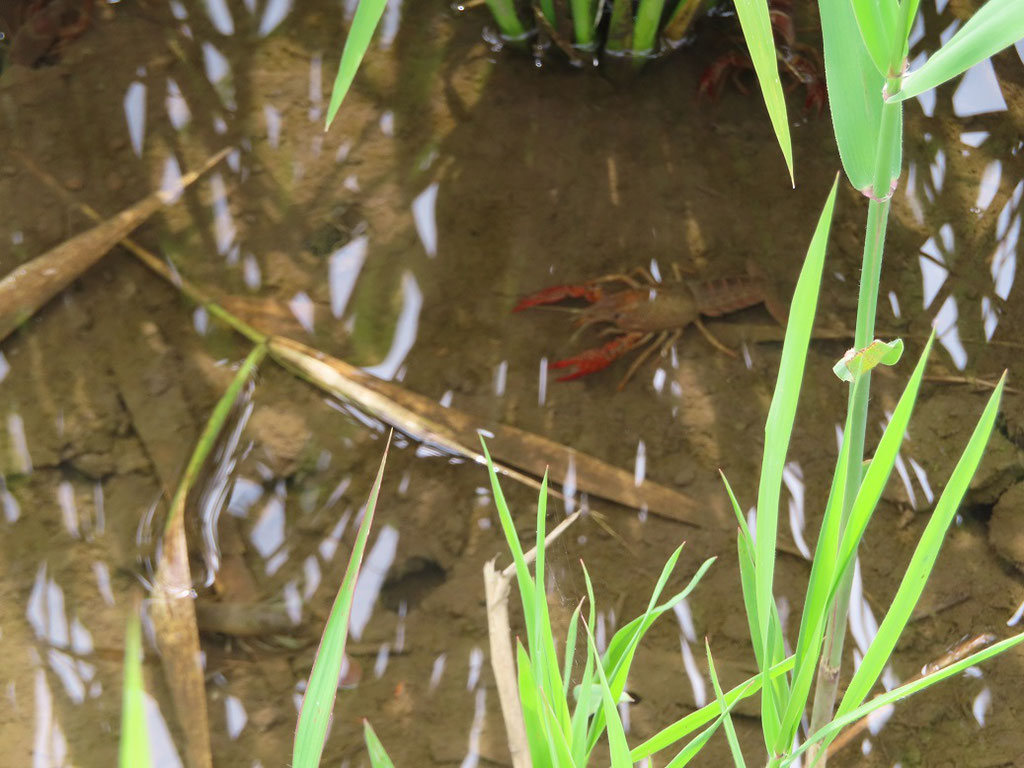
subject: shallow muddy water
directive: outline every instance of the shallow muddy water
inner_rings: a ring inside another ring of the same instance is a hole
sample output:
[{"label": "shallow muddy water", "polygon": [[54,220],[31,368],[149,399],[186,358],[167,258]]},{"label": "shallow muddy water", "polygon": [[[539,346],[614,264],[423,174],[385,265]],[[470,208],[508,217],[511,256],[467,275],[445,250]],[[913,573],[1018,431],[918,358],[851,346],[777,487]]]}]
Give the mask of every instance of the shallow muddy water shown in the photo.
[{"label": "shallow muddy water", "polygon": [[[549,604],[564,619],[585,592],[580,557],[593,575],[604,637],[643,610],[664,560],[686,540],[673,586],[682,585],[707,557],[719,557],[682,612],[659,620],[641,648],[629,686],[640,698],[627,712],[634,745],[710,696],[700,639],[708,637],[725,684],[736,684],[754,669],[719,470],[724,469],[745,508],[753,505],[764,424],[781,350],[779,343],[746,343],[738,359],[720,353],[692,327],[617,392],[630,359],[573,382],[556,382],[551,364],[604,341],[555,309],[511,312],[524,293],[640,267],[701,281],[760,273],[773,297],[788,298],[838,162],[828,117],[801,116],[802,93],[791,98],[797,182],[792,191],[758,99],[729,90],[714,105],[695,99],[700,73],[725,45],[723,29],[636,74],[573,71],[552,56],[545,66],[485,43],[483,8],[457,15],[439,3],[394,3],[334,127],[321,127],[338,54],[342,13],[336,4],[170,3],[109,5],[51,67],[8,67],[0,77],[0,266],[2,274],[90,225],[21,163],[26,155],[79,199],[111,216],[227,145],[233,153],[134,237],[251,324],[319,348],[444,406],[542,435],[707,504],[700,528],[581,494],[550,502],[554,519],[581,505],[592,511],[550,550]],[[2,508],[0,551],[0,744],[13,765],[111,766],[116,758],[124,623],[135,588],[151,577],[153,541],[195,440],[250,345],[119,248],[0,345]],[[1024,198],[1024,46],[1019,45],[907,108],[906,172],[890,220],[877,327],[907,340],[907,358],[874,386],[868,444],[877,439],[933,323],[940,333],[900,465],[863,545],[850,660],[880,620],[944,482],[1003,368],[1020,387],[1024,304],[1014,281]],[[237,440],[224,440],[189,503],[215,765],[288,765],[297,706],[388,432],[379,420],[326,396],[268,360],[233,417]],[[397,765],[509,764],[488,651],[481,571],[486,560],[507,557],[483,468],[399,436],[388,461],[346,676],[324,765],[366,765],[360,719],[369,718]],[[1024,600],[1024,407],[1017,389],[1006,393],[996,432],[887,680],[906,680],[967,634],[1013,632]],[[846,748],[835,765],[1003,766],[1021,763],[1019,689],[1024,657],[1013,652],[896,708],[885,727]],[[776,593],[798,611],[834,458],[847,390],[830,371],[849,341],[813,341],[783,495],[791,523],[783,532]],[[853,325],[866,204],[843,185],[830,242],[818,325],[834,331]],[[181,765],[182,742],[156,651],[148,643],[146,681],[162,731],[159,765]],[[934,50],[967,9],[926,2],[915,53]],[[523,540],[531,540],[536,492],[505,480]],[[746,711],[736,724],[750,755],[760,754],[759,724]],[[718,323],[771,326],[771,314],[755,306]],[[715,740],[700,765],[728,764],[725,740]],[[227,601],[258,606],[238,620],[222,608]],[[708,322],[725,339],[743,330]]]}]

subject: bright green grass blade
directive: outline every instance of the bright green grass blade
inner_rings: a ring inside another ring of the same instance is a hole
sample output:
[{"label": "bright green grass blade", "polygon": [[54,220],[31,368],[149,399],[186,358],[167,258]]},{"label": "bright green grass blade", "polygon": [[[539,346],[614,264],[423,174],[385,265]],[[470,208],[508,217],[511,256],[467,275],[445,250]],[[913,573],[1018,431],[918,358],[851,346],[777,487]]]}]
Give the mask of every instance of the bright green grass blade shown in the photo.
[{"label": "bright green grass blade", "polygon": [[899,71],[899,63],[891,60],[897,28],[899,23],[898,14],[899,10],[895,0],[852,0],[852,6],[864,45],[877,71],[882,75],[897,75]]},{"label": "bright green grass blade", "polygon": [[844,532],[839,554],[838,574],[842,574],[851,565],[862,537],[890,476],[905,435],[923,376],[926,364],[935,336],[934,328],[915,369],[902,394],[862,480]]},{"label": "bright green grass blade", "polygon": [[137,610],[133,609],[129,615],[126,627],[124,657],[122,693],[122,711],[118,768],[149,768],[152,764],[145,709],[145,695],[142,674],[142,636],[140,619]]},{"label": "bright green grass blade", "polygon": [[487,463],[493,495],[503,531],[515,565],[516,575],[528,631],[528,642],[532,650],[537,647],[536,639],[531,635],[534,625],[535,599],[543,599],[543,594],[538,598],[535,594],[534,585],[510,511],[500,486],[496,470],[485,443],[481,437],[482,447]]},{"label": "bright green grass blade", "polygon": [[724,484],[738,522],[737,543],[741,590],[755,657],[758,668],[763,670],[768,665],[764,662],[763,654],[766,643],[761,634],[761,625],[758,619],[755,586],[756,582],[753,555],[754,547],[753,538],[734,493],[724,473],[720,469],[720,475]]},{"label": "bright green grass blade", "polygon": [[571,676],[573,668],[579,622],[583,601],[581,600],[577,605],[570,619],[567,631],[564,652],[562,683],[562,690],[563,696],[567,702],[571,694]]},{"label": "bright green grass blade", "polygon": [[732,720],[729,706],[726,702],[717,674],[707,638],[705,638],[706,655],[709,667],[709,673],[718,703],[721,708],[721,714],[729,746],[735,765],[740,768],[745,768],[745,763]]},{"label": "bright green grass blade", "polygon": [[[682,751],[673,758],[670,762],[666,764],[666,768],[682,768],[687,765],[703,749],[720,726],[724,720],[724,716],[720,715],[714,721],[714,722],[686,745]],[[717,708],[717,701],[715,705]]]},{"label": "bright green grass blade", "polygon": [[[764,451],[758,493],[754,562],[755,566],[755,598],[759,628],[757,635],[762,641],[764,667],[773,661],[776,650],[769,624],[774,612],[773,584],[778,521],[778,506],[783,472],[801,387],[807,352],[812,330],[828,237],[838,184],[838,176],[834,182],[819,219],[800,274],[791,305],[777,380],[765,427]],[[772,686],[763,686],[762,723],[768,745],[775,743],[778,733],[778,724],[770,698]]]},{"label": "bright green grass blade", "polygon": [[771,122],[780,148],[783,154],[791,182],[795,184],[791,139],[784,94],[779,76],[775,43],[766,0],[734,0],[737,14]]},{"label": "bright green grass blade", "polygon": [[633,56],[649,56],[653,54],[665,0],[640,0],[636,13],[633,41]]},{"label": "bright green grass blade", "polygon": [[576,46],[586,49],[592,49],[594,45],[594,33],[597,21],[597,12],[594,0],[570,0],[570,5]]},{"label": "bright green grass blade", "polygon": [[[827,87],[834,130],[844,170],[852,185],[862,191],[871,189],[873,183],[878,140],[880,131],[882,103],[881,95],[885,80],[873,63],[860,35],[850,33],[858,24],[850,0],[820,0],[819,5],[822,30]],[[899,161],[895,166],[896,177],[899,172]]]},{"label": "bright green grass blade", "polygon": [[543,704],[541,700],[541,693],[533,676],[531,659],[517,637],[517,663],[519,692],[525,731],[533,765],[548,765],[549,746],[542,714]]},{"label": "bright green grass blade", "polygon": [[858,707],[836,717],[824,727],[810,736],[800,747],[787,756],[787,764],[798,758],[812,745],[822,742],[827,744],[844,729],[871,713],[883,707],[897,702],[953,676],[994,656],[1003,653],[1024,642],[1024,633],[1020,633],[981,650],[963,659],[926,676],[911,681],[890,691],[883,693]]},{"label": "bright green grass blade", "polygon": [[901,89],[892,99],[905,100],[937,86],[959,75],[976,64],[1024,38],[1024,8],[1020,0],[990,0],[976,12],[958,32],[917,70],[903,77]]},{"label": "bright green grass blade", "polygon": [[544,691],[540,691],[539,697],[550,764],[554,766],[563,766],[570,768],[574,766],[569,745],[566,740],[566,735],[563,731],[559,722],[559,717],[553,709],[551,700]]},{"label": "bright green grass blade", "polygon": [[[601,664],[596,666],[602,697],[603,714],[606,724],[611,759],[613,768],[632,768],[632,763],[623,727],[617,706],[618,696],[613,694]],[[584,626],[590,651],[596,656],[597,650],[591,629],[589,625]]]},{"label": "bright green grass blade", "polygon": [[900,52],[905,59],[908,51],[908,42],[913,27],[919,4],[919,0],[901,0],[899,9],[900,13],[899,35],[893,43],[899,43],[902,49]]},{"label": "bright green grass blade", "polygon": [[[593,693],[593,684],[597,665],[601,663],[599,655],[595,654],[588,644],[586,648],[587,654],[582,678],[578,688],[579,694],[572,718],[572,742],[573,757],[576,764],[581,766],[586,765],[592,746],[588,736],[588,727],[591,722],[591,715],[597,708],[591,706],[591,697]],[[585,566],[581,562],[587,592],[588,610],[587,626],[593,626],[596,607],[592,582]]]},{"label": "bright green grass blade", "polygon": [[293,748],[293,767],[298,768],[316,768],[324,748],[343,662],[350,613],[359,570],[368,540],[390,444],[390,436],[376,476],[372,486],[350,559],[321,640],[307,686],[299,716]]},{"label": "bright green grass blade", "polygon": [[537,537],[534,584],[535,606],[533,636],[537,645],[530,648],[535,676],[542,681],[543,690],[557,720],[561,738],[568,738],[571,731],[571,717],[563,690],[562,681],[546,597],[545,560],[547,479],[546,472],[539,493],[536,525]]},{"label": "bright green grass blade", "polygon": [[368,720],[364,720],[364,738],[372,768],[395,768],[387,753]]},{"label": "bright green grass blade", "polygon": [[[631,760],[637,762],[662,750],[683,739],[696,730],[720,716],[720,706],[717,701],[708,704],[664,728],[645,742],[634,748],[631,753]],[[760,689],[763,675],[759,674],[736,686],[724,694],[724,698],[730,706],[738,701],[756,694]],[[769,680],[783,676],[792,669],[794,657],[790,657],[769,669]]]},{"label": "bright green grass blade", "polygon": [[388,0],[359,0],[342,53],[328,108],[325,130],[329,128],[351,85],[357,70],[366,52]]},{"label": "bright green grass blade", "polygon": [[811,568],[795,653],[795,665],[791,683],[789,700],[781,718],[780,742],[791,744],[801,720],[818,667],[826,625],[832,605],[832,597],[841,577],[836,570],[838,555],[843,501],[844,497],[850,440],[843,440],[834,475]]},{"label": "bright green grass blade", "polygon": [[871,690],[888,661],[898,639],[910,618],[941,548],[946,531],[981,460],[998,412],[998,408],[1006,377],[1004,373],[990,399],[932,514],[889,609],[862,662],[850,682],[837,711],[837,715],[843,715],[860,705]]}]

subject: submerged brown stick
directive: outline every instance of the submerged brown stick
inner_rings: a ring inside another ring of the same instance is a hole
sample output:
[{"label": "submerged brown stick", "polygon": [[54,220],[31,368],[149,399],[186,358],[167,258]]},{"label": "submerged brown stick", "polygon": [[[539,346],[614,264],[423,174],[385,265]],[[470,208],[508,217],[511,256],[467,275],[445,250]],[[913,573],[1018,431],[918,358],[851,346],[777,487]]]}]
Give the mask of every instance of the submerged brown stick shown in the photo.
[{"label": "submerged brown stick", "polygon": [[155,192],[86,232],[82,232],[31,261],[17,267],[0,281],[0,342],[39,309],[79,277],[121,240],[169,202],[227,155],[227,148],[210,157],[199,169],[186,174],[171,188]]}]

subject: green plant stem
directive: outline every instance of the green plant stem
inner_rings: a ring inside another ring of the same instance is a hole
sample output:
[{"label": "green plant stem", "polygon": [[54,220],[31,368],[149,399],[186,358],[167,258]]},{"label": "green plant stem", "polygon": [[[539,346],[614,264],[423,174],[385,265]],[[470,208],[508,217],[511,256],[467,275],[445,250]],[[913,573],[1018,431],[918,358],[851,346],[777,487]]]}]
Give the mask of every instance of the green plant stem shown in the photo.
[{"label": "green plant stem", "polygon": [[570,0],[575,42],[575,46],[586,49],[592,49],[594,45],[595,9],[593,0]]},{"label": "green plant stem", "polygon": [[[893,150],[892,142],[901,140],[901,136],[895,134],[899,127],[900,111],[885,103],[883,107],[876,158],[874,186],[875,196],[869,202],[854,345],[855,349],[864,349],[873,339],[881,268],[890,203],[889,159]],[[853,574],[852,562],[841,581],[828,623],[816,684],[810,731],[814,732],[826,725],[832,718],[838,687]],[[841,538],[860,487],[870,389],[870,371],[856,378],[850,390],[847,419],[843,439],[851,441],[847,461],[847,476],[839,534]],[[825,757],[822,753],[818,765],[825,766]]]},{"label": "green plant stem", "polygon": [[637,9],[634,31],[633,46],[633,55],[641,60],[652,55],[660,21],[664,6],[664,0],[641,0]]},{"label": "green plant stem", "polygon": [[487,5],[491,12],[503,36],[511,40],[517,40],[525,37],[526,31],[516,13],[512,0],[486,0]]}]

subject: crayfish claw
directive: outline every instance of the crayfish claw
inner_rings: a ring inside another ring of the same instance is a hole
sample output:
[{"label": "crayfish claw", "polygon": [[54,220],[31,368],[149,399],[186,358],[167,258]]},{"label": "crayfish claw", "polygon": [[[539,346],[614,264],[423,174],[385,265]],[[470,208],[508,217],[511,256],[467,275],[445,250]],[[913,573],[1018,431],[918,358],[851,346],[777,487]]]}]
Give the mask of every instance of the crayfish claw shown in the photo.
[{"label": "crayfish claw", "polygon": [[524,296],[515,306],[512,311],[519,312],[532,307],[552,304],[569,299],[581,299],[589,303],[593,303],[599,299],[602,293],[599,287],[592,282],[578,284],[569,284],[553,286]]}]

